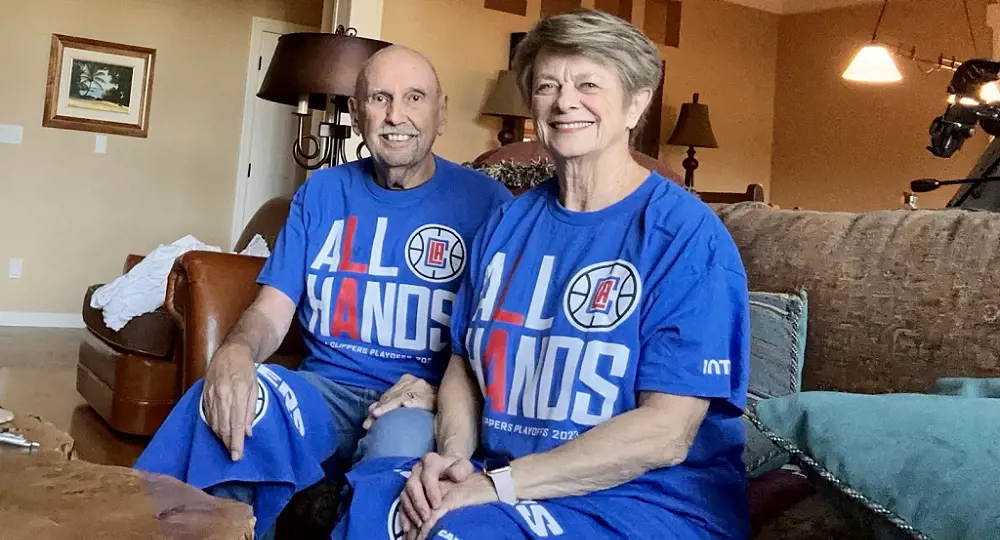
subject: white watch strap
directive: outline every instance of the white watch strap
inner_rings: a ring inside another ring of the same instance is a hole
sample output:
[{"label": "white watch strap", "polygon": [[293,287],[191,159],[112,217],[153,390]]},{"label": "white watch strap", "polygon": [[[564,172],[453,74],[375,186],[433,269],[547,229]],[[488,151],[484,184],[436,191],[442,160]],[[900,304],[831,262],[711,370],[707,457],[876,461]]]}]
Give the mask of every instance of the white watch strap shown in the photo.
[{"label": "white watch strap", "polygon": [[517,500],[511,476],[509,466],[503,469],[488,473],[488,475],[492,481],[496,492],[500,501],[512,505],[516,504]]}]

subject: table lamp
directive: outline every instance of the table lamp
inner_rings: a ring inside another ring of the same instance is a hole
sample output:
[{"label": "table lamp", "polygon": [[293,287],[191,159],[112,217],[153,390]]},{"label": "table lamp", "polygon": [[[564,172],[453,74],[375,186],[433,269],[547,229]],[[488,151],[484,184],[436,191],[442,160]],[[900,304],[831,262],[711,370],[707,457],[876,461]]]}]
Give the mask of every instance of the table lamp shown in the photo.
[{"label": "table lamp", "polygon": [[[280,37],[257,97],[273,102],[296,107],[294,114],[298,117],[298,135],[293,147],[293,156],[297,164],[307,170],[314,170],[324,166],[332,167],[347,161],[345,145],[351,133],[351,126],[340,124],[340,115],[348,112],[347,99],[354,94],[357,77],[367,59],[380,49],[388,47],[390,43],[356,36],[356,29],[339,26],[334,33],[289,33]],[[311,114],[310,110],[325,111],[324,121],[319,124],[319,136],[303,133],[304,119]],[[331,100],[333,105],[332,113],[327,109]]]},{"label": "table lamp", "polygon": [[685,170],[685,187],[694,192],[694,172],[699,164],[695,157],[695,147],[710,148],[719,148],[710,123],[708,106],[699,102],[699,93],[694,93],[693,102],[682,104],[678,121],[667,144],[682,146],[688,146],[687,157],[682,163]]},{"label": "table lamp", "polygon": [[524,101],[517,86],[516,75],[512,70],[502,70],[499,74],[497,81],[483,109],[482,114],[500,117],[503,121],[502,128],[497,137],[501,145],[509,144],[523,139],[523,119],[531,119],[531,113]]}]

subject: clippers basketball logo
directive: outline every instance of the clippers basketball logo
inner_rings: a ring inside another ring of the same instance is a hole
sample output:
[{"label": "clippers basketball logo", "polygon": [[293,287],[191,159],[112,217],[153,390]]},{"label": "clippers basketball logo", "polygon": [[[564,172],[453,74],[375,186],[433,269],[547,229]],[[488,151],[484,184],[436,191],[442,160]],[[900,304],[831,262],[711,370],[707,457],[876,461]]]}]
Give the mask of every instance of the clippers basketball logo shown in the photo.
[{"label": "clippers basketball logo", "polygon": [[454,229],[443,225],[435,224],[429,224],[421,227],[412,233],[405,245],[407,265],[414,274],[427,281],[439,283],[452,280],[458,276],[464,268],[466,261],[466,250],[463,240]]},{"label": "clippers basketball logo", "polygon": [[577,272],[571,280],[564,297],[564,309],[567,317],[575,328],[584,331],[611,331],[629,317],[639,303],[641,292],[641,284],[637,270],[630,262],[622,260],[616,260],[592,264]]},{"label": "clippers basketball logo", "polygon": [[613,304],[610,299],[612,293],[616,290],[619,280],[617,277],[608,277],[598,281],[595,293],[588,309],[588,313],[600,313],[607,314]]},{"label": "clippers basketball logo", "polygon": [[[263,418],[266,414],[269,403],[269,393],[265,388],[261,379],[258,377],[257,382],[258,388],[255,406],[255,415],[251,425],[253,427],[257,425]],[[204,399],[200,403],[199,409],[200,417],[208,425],[204,409]]]},{"label": "clippers basketball logo", "polygon": [[448,240],[436,239],[431,239],[428,241],[429,245],[429,249],[426,250],[426,258],[425,263],[429,266],[436,268],[442,268],[446,267],[445,254],[449,245]]}]

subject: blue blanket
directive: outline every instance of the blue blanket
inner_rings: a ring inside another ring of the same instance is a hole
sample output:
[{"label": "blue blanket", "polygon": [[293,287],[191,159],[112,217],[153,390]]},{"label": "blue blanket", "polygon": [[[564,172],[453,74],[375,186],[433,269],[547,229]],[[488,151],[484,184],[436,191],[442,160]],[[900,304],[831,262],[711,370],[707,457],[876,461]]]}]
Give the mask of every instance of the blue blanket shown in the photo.
[{"label": "blue blanket", "polygon": [[336,444],[334,427],[330,411],[318,390],[298,373],[276,365],[258,365],[258,396],[253,424],[253,436],[245,439],[243,458],[233,463],[229,451],[206,422],[201,405],[203,381],[199,380],[178,402],[135,465],[136,469],[168,475],[202,489],[233,481],[253,483],[255,487],[253,505],[258,538],[273,526],[280,512],[295,493],[324,478],[323,462],[333,453]]}]

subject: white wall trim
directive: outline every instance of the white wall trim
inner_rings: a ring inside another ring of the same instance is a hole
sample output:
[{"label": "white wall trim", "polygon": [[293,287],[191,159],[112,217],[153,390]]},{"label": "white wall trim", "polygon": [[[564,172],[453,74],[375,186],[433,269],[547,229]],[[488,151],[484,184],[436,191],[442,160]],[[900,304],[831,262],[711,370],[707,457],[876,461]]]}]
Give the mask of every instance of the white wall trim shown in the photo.
[{"label": "white wall trim", "polygon": [[384,0],[335,0],[330,15],[334,18],[329,24],[331,31],[339,25],[355,28],[358,32],[358,36],[373,39],[381,39],[381,29],[383,14]]},{"label": "white wall trim", "polygon": [[[245,77],[245,92],[243,106],[242,125],[236,177],[229,249],[233,249],[242,231],[241,219],[244,213],[248,178],[246,172],[250,162],[251,138],[253,131],[253,114],[251,113],[258,89],[255,85],[258,59],[260,55],[261,38],[264,31],[282,34],[294,32],[314,32],[319,30],[314,27],[259,17],[253,17]],[[260,68],[266,70],[267,66]]]},{"label": "white wall trim", "polygon": [[0,327],[28,327],[51,328],[85,328],[82,315],[78,313],[61,313],[27,312],[0,311]]}]

